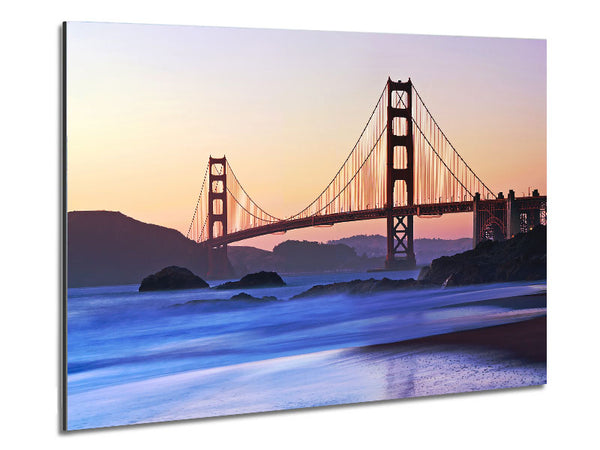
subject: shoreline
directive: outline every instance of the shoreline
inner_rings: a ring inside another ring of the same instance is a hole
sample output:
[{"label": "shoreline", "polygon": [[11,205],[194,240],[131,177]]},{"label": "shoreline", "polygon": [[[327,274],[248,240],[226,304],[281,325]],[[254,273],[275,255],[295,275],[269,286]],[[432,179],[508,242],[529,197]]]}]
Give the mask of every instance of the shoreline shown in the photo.
[{"label": "shoreline", "polygon": [[435,309],[446,308],[457,308],[469,306],[491,306],[503,308],[508,308],[513,310],[517,310],[533,308],[546,308],[547,304],[547,291],[535,293],[504,297],[501,297],[493,299],[483,300],[461,303],[440,307],[436,307]]},{"label": "shoreline", "polygon": [[533,362],[547,362],[547,317],[545,316],[507,324],[497,325],[470,330],[454,332],[414,339],[383,344],[379,344],[361,347],[357,350],[368,352],[399,352],[422,347],[440,346],[467,349],[483,348],[504,351],[511,354],[517,358]]}]

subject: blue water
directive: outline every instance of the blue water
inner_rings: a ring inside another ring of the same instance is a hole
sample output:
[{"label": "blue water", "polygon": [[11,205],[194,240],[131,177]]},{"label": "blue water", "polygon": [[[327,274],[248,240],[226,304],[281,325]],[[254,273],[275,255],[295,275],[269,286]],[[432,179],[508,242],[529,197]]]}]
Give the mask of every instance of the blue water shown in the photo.
[{"label": "blue water", "polygon": [[[380,383],[364,381],[364,370],[373,371],[380,363],[344,353],[348,349],[521,320],[545,314],[545,308],[516,309],[487,306],[449,306],[488,299],[508,297],[545,291],[545,282],[506,283],[444,289],[405,290],[362,297],[344,295],[294,300],[289,298],[317,284],[372,278],[414,278],[417,272],[349,273],[284,277],[287,287],[245,290],[256,297],[270,295],[278,297],[276,301],[241,301],[227,299],[243,290],[219,291],[207,289],[139,293],[136,285],[68,289],[68,428],[74,429],[306,406],[409,396],[404,390],[382,393]],[[307,384],[306,376],[320,378],[319,386]],[[296,398],[289,395],[296,385]]]}]

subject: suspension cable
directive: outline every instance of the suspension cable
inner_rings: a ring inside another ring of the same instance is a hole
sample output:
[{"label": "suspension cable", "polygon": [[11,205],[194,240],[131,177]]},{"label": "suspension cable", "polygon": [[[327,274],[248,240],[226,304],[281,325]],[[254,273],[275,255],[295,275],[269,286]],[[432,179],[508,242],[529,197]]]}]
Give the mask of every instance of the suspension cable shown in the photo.
[{"label": "suspension cable", "polygon": [[270,220],[259,217],[255,215],[246,209],[236,197],[230,190],[227,186],[227,191],[239,206],[250,215],[255,218],[263,222],[275,223],[276,222],[282,221],[282,219],[276,218],[267,213],[263,210],[255,203],[253,201],[253,203],[256,207],[275,220]]},{"label": "suspension cable", "polygon": [[203,223],[201,230],[198,237],[198,241],[199,243],[202,235],[203,235],[206,225],[208,221],[208,215],[206,215],[206,216]]},{"label": "suspension cable", "polygon": [[[256,206],[259,210],[271,218],[274,219],[273,222],[278,221],[282,220],[281,219],[274,216],[267,212],[259,206],[245,190],[232,169],[231,166],[227,160],[226,162],[229,170],[233,176],[235,180],[240,187],[241,189],[248,198],[252,204]],[[228,191],[240,206],[242,206],[241,204],[235,197],[227,187]]]},{"label": "suspension cable", "polygon": [[[328,207],[345,191],[350,184],[356,177],[360,171],[366,163],[379,143],[380,140],[384,133],[387,129],[387,123],[383,128],[381,132],[373,146],[363,161],[360,166],[355,172],[354,174],[341,190],[323,207],[319,210],[315,212],[315,215],[319,213]],[[381,98],[385,92],[385,87],[383,91],[377,104],[378,106],[381,99]],[[400,100],[396,102],[396,107],[397,107],[401,100],[401,98],[398,99]],[[312,204],[307,208],[305,208],[302,212],[306,211]],[[321,197],[323,193],[318,197],[320,198]],[[370,123],[370,118],[369,121]],[[364,129],[363,132],[364,134]],[[335,176],[334,179],[335,181]]]},{"label": "suspension cable", "polygon": [[[471,197],[473,197],[473,194],[452,171],[441,156],[436,150],[420,127],[417,122],[411,114],[411,118],[413,123],[416,127],[431,149],[441,162],[448,171],[464,189],[468,192]],[[421,99],[421,102],[426,109],[429,115],[435,124],[437,128],[442,134],[448,143],[452,148],[456,154],[460,157],[458,153],[454,148],[441,129]],[[489,189],[476,175],[471,169],[467,166],[471,172],[484,187],[491,193]],[[406,107],[406,105],[399,94],[396,91],[396,94],[404,107]]]},{"label": "suspension cable", "polygon": [[384,133],[387,129],[387,125],[383,127],[383,128],[375,143],[370,151],[352,177],[346,184],[337,194],[336,196],[332,198],[330,202],[320,209],[319,211],[315,212],[315,215],[327,208],[330,205],[342,194],[358,174],[369,158],[377,146],[380,140]]},{"label": "suspension cable", "polygon": [[204,176],[203,181],[194,212],[190,225],[187,232],[186,236],[189,240],[189,235],[193,226],[194,220],[195,219],[198,212],[198,209],[202,195],[205,185],[208,172],[209,168],[209,163],[207,163],[207,164]]},{"label": "suspension cable", "polygon": [[298,213],[293,215],[285,220],[291,220],[301,215],[312,207],[323,195],[335,181],[337,177],[341,172],[348,161],[358,146],[374,115],[377,110],[387,88],[387,84],[386,84],[366,124],[356,142],[354,146],[341,166],[330,182],[316,198],[306,207]]},{"label": "suspension cable", "polygon": [[430,116],[437,128],[450,146],[460,159],[479,182],[490,194],[496,198],[496,196],[493,192],[477,175],[463,158],[453,145],[435,119],[424,102],[421,96],[413,84],[413,89],[421,103],[425,108],[429,116]]}]

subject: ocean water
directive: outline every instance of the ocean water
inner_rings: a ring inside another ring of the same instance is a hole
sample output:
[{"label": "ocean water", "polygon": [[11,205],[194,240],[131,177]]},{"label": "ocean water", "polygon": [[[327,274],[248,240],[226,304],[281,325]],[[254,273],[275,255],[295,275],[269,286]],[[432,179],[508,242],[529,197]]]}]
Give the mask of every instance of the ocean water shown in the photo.
[{"label": "ocean water", "polygon": [[208,289],[139,293],[136,285],[68,289],[68,429],[79,429],[367,401],[545,383],[545,365],[526,364],[509,358],[498,359],[487,353],[474,350],[467,352],[448,351],[408,352],[366,351],[364,346],[402,341],[415,338],[518,321],[544,315],[545,308],[510,308],[468,303],[546,291],[545,282],[502,283],[443,289],[437,288],[396,291],[363,297],[342,295],[292,300],[293,296],[315,285],[356,279],[417,277],[415,271],[388,273],[348,273],[283,277],[287,287],[245,290],[255,297],[276,295],[277,301],[229,300],[231,296],[244,290],[220,291]]}]

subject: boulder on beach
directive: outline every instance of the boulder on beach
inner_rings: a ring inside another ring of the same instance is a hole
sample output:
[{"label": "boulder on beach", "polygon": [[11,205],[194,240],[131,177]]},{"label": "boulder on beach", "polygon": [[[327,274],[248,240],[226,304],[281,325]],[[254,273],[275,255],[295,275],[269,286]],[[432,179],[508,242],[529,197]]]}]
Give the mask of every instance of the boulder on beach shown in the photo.
[{"label": "boulder on beach", "polygon": [[238,281],[232,282],[227,282],[216,287],[216,289],[242,289],[255,288],[278,287],[285,286],[286,284],[280,276],[275,272],[270,272],[262,271],[257,273],[248,274]]},{"label": "boulder on beach", "polygon": [[194,274],[189,270],[185,268],[176,266],[169,266],[154,274],[149,275],[143,279],[139,287],[139,292],[148,291],[185,289],[206,288],[210,286],[203,279]]}]

